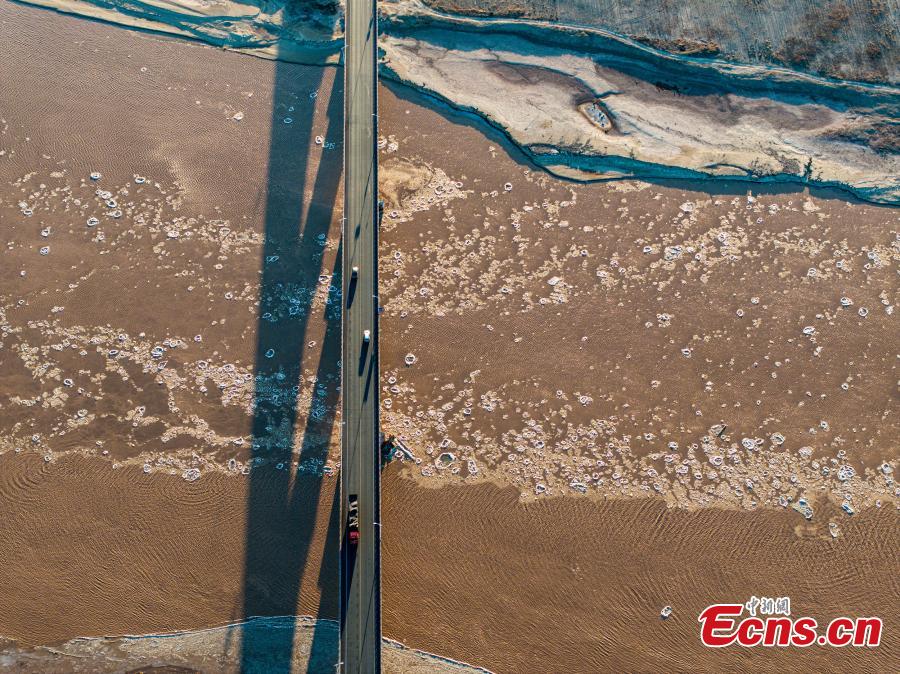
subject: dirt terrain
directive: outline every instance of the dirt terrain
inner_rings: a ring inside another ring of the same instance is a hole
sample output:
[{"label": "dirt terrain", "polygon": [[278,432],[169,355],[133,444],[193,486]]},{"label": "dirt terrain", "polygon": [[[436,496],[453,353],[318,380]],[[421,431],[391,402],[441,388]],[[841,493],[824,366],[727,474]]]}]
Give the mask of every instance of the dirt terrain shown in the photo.
[{"label": "dirt terrain", "polygon": [[422,0],[425,4],[441,11],[478,16],[509,16],[594,26],[624,34],[663,50],[739,61],[784,65],[843,79],[897,82],[900,57],[896,35],[900,21],[897,3],[884,0],[865,0],[860,2],[803,0],[787,2],[776,0],[695,0],[689,2],[594,0]]}]

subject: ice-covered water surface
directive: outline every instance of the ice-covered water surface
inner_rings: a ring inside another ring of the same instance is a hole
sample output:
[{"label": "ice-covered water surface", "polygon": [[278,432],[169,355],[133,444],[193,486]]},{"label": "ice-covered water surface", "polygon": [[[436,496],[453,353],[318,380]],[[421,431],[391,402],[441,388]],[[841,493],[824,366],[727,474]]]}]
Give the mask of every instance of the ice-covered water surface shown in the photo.
[{"label": "ice-covered water surface", "polygon": [[600,28],[575,27],[545,21],[452,15],[403,4],[389,14],[383,39],[385,73],[417,87],[458,108],[479,114],[505,133],[537,163],[558,175],[586,180],[630,177],[657,179],[784,181],[841,186],[868,200],[892,204],[900,198],[896,130],[900,92],[896,87],[830,79],[776,66],[742,64],[663,51]]},{"label": "ice-covered water surface", "polygon": [[[866,200],[891,204],[900,200],[897,122],[900,92],[894,85],[850,81],[853,77],[892,83],[895,57],[889,41],[876,55],[877,40],[868,48],[880,69],[865,72],[836,66],[823,72],[848,80],[810,75],[807,61],[797,61],[798,44],[786,45],[784,57],[754,58],[740,39],[726,51],[730,60],[716,60],[716,48],[688,48],[679,36],[692,25],[691,12],[670,21],[671,40],[661,38],[667,27],[610,12],[609,26],[600,17],[607,15],[599,3],[579,3],[563,11],[553,3],[500,3],[504,6],[473,8],[470,3],[398,1],[382,4],[383,73],[488,120],[524,149],[532,160],[557,175],[584,180],[627,178],[796,182],[844,187]],[[340,3],[317,2],[261,8],[228,2],[212,3],[94,3],[89,0],[30,0],[39,4],[135,26],[173,32],[262,56],[309,62],[335,62],[340,48]],[[847,44],[837,48],[826,34],[812,48],[815,55],[831,46],[845,56],[857,48]],[[880,22],[852,28],[855,33],[878,35],[883,22],[890,26],[894,14],[887,12]],[[639,40],[622,36],[631,25]],[[455,8],[470,14],[438,11]]]}]

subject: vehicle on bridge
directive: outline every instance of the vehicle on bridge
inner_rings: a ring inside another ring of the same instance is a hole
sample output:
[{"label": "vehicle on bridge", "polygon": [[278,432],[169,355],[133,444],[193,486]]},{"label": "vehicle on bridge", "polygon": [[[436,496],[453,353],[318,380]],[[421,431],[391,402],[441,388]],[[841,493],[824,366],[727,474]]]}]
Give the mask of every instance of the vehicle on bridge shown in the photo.
[{"label": "vehicle on bridge", "polygon": [[359,513],[358,498],[355,494],[349,496],[348,505],[348,539],[350,544],[355,545],[359,542]]}]

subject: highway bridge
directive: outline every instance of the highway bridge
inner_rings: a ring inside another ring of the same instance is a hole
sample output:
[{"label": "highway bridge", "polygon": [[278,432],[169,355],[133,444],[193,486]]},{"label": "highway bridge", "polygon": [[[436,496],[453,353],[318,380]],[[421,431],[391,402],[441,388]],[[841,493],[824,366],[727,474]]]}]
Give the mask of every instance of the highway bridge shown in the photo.
[{"label": "highway bridge", "polygon": [[[342,384],[342,452],[341,485],[342,494],[340,671],[350,674],[381,672],[380,511],[379,364],[378,339],[377,255],[378,239],[377,157],[377,0],[346,0],[344,64],[345,90],[344,117],[344,167],[345,185],[344,218],[342,226],[343,257]],[[351,542],[348,507],[352,496],[358,501],[358,542]]]}]

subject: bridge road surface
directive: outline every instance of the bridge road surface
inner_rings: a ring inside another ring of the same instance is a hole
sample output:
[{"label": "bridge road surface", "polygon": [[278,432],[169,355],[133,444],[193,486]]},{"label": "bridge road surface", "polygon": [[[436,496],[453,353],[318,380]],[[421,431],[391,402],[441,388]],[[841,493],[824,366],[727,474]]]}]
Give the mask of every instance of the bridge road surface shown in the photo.
[{"label": "bridge road surface", "polygon": [[[381,672],[380,476],[379,393],[377,266],[378,225],[377,182],[377,18],[376,0],[346,0],[344,74],[345,79],[344,144],[345,203],[342,230],[343,253],[342,388],[342,461],[341,474],[342,504],[341,571],[341,671],[349,674]],[[347,543],[348,498],[357,494],[359,506],[359,543],[354,546]],[[364,330],[370,330],[370,341],[365,343]],[[352,267],[358,267],[358,278],[352,278]]]}]

